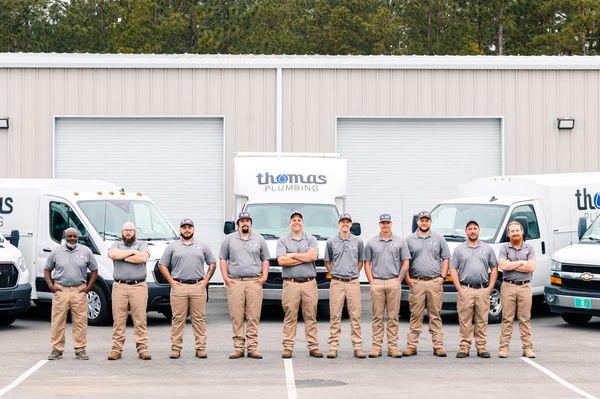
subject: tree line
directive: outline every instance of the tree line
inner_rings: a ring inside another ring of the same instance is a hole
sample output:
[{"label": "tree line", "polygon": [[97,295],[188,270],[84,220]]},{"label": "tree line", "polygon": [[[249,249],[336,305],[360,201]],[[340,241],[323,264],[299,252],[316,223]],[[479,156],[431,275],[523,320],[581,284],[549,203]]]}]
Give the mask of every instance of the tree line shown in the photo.
[{"label": "tree line", "polygon": [[168,53],[289,54],[483,55],[600,55],[600,0],[206,0],[0,0],[0,52]]}]

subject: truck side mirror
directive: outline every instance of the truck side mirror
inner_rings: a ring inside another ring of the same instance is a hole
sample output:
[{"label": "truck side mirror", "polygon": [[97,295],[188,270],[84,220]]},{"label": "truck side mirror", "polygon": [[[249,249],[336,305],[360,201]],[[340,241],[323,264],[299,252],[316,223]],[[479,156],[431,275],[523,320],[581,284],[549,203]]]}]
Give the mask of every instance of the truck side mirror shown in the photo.
[{"label": "truck side mirror", "polygon": [[361,234],[361,228],[360,223],[353,223],[351,229],[350,228],[351,234],[352,234],[356,236],[360,236]]},{"label": "truck side mirror", "polygon": [[223,232],[227,235],[233,233],[235,230],[236,226],[234,221],[227,221],[224,223],[224,227]]},{"label": "truck side mirror", "polygon": [[18,230],[11,230],[10,236],[9,237],[9,243],[15,247],[19,247],[18,246],[20,239],[20,234]]},{"label": "truck side mirror", "polygon": [[524,239],[526,239],[528,232],[528,221],[527,217],[523,216],[519,216],[514,219],[519,223],[520,223],[523,229],[523,235]]},{"label": "truck side mirror", "polygon": [[412,230],[410,230],[414,233],[417,229],[418,228],[417,221],[417,214],[414,214],[412,218]]},{"label": "truck side mirror", "polygon": [[578,226],[577,230],[578,234],[578,239],[581,240],[582,236],[583,236],[587,229],[587,218],[585,217],[580,217],[578,221]]}]

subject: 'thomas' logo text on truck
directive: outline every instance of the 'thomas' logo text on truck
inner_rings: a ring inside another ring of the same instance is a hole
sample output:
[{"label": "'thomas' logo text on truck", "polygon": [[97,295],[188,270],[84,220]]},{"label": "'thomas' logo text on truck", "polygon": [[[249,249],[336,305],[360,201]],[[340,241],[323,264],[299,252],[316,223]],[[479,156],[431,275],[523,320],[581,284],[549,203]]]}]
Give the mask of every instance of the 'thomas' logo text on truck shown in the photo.
[{"label": "'thomas' logo text on truck", "polygon": [[322,174],[310,174],[288,173],[282,173],[274,174],[267,172],[256,174],[257,182],[259,185],[264,187],[264,191],[319,191],[319,186],[322,185],[327,184],[327,176]]}]

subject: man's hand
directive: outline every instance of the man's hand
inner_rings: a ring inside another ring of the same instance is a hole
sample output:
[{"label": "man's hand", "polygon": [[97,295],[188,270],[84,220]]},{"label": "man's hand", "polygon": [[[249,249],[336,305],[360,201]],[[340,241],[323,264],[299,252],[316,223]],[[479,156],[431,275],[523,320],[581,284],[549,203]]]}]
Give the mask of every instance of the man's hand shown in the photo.
[{"label": "man's hand", "polygon": [[199,286],[202,288],[206,288],[207,284],[208,286],[209,280],[206,278],[203,279],[203,280],[199,282]]},{"label": "man's hand", "polygon": [[49,287],[52,293],[55,293],[59,291],[62,291],[62,287],[60,285],[56,284],[51,284],[53,285]]},{"label": "man's hand", "polygon": [[437,276],[434,280],[435,282],[443,284],[445,280],[446,279],[440,276],[438,278]]},{"label": "man's hand", "polygon": [[258,280],[259,284],[262,286],[263,286],[267,279],[266,275],[265,277],[260,277]]},{"label": "man's hand", "polygon": [[82,287],[84,288],[79,289],[80,294],[81,293],[86,293],[84,294],[90,293],[88,292],[92,289],[90,288],[89,290],[87,286]]},{"label": "man's hand", "polygon": [[229,278],[230,277],[224,277],[224,283],[228,286],[230,286],[236,284],[236,282],[234,280]]},{"label": "man's hand", "polygon": [[173,279],[172,278],[170,282],[169,282],[172,288],[174,288],[176,286],[181,286],[182,284],[182,283],[177,281]]}]

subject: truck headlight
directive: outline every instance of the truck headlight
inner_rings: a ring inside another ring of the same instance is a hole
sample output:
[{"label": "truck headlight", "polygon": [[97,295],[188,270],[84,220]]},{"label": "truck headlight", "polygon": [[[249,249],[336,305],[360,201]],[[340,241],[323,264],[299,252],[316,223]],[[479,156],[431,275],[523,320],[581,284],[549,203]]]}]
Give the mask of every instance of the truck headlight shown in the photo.
[{"label": "truck headlight", "polygon": [[17,266],[22,272],[26,272],[26,268],[24,260],[25,259],[21,256],[20,255],[17,261]]},{"label": "truck headlight", "polygon": [[561,263],[553,260],[551,262],[551,271],[561,271]]}]

